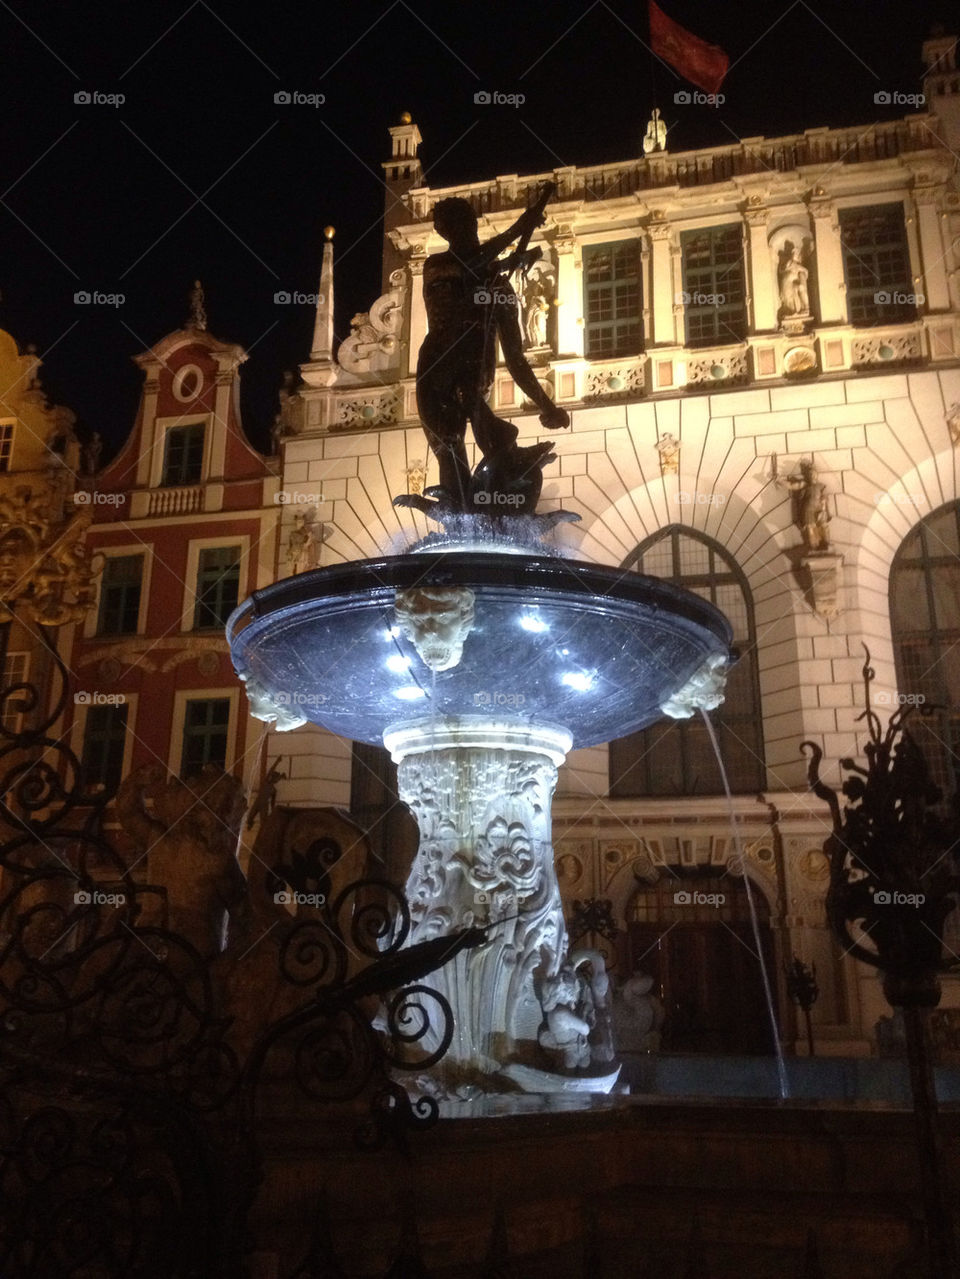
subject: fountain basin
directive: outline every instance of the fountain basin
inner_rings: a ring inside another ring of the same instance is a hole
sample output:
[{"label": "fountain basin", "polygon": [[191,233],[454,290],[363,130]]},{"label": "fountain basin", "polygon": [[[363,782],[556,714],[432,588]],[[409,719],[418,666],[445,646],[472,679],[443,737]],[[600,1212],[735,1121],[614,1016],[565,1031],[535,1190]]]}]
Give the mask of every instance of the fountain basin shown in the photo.
[{"label": "fountain basin", "polygon": [[[507,716],[513,723],[564,725],[575,748],[606,742],[662,718],[661,706],[710,656],[728,652],[732,632],[725,617],[707,601],[665,582],[626,571],[540,555],[422,551],[416,554],[332,566],[283,580],[255,593],[233,613],[226,631],[236,667],[244,677],[264,687],[278,703],[348,739],[381,745],[385,730],[425,717]],[[397,593],[424,589],[472,592],[472,617],[457,661],[447,669],[427,666],[415,642],[397,625]]]}]

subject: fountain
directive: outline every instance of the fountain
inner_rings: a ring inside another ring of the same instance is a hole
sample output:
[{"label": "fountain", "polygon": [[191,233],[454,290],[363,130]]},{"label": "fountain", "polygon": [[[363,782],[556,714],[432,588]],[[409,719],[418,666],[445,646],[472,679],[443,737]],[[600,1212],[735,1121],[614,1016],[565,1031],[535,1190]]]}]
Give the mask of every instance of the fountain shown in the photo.
[{"label": "fountain", "polygon": [[[513,376],[540,408],[544,426],[563,428],[568,416],[547,398],[523,358],[508,272],[534,259],[526,244],[550,195],[549,187],[508,231],[481,246],[472,209],[463,201],[443,201],[434,218],[452,251],[428,258],[423,277],[429,329],[418,363],[418,402],[430,445],[439,462],[440,484],[422,496],[397,498],[396,504],[416,506],[443,527],[400,555],[327,567],[280,581],[256,593],[233,613],[226,633],[254,715],[288,730],[310,720],[347,739],[385,745],[398,765],[399,793],[417,819],[421,840],[406,888],[413,919],[410,943],[436,939],[474,925],[489,926],[486,945],[457,954],[431,978],[453,1007],[456,1034],[442,1066],[444,1091],[463,1096],[479,1090],[608,1091],[617,1077],[609,1039],[603,1043],[597,993],[605,989],[600,957],[569,957],[551,841],[551,801],[559,767],[570,749],[608,742],[669,714],[680,718],[719,705],[731,633],[724,615],[697,596],[650,577],[564,558],[543,540],[553,526],[580,518],[569,512],[536,513],[544,466],[553,459],[550,443],[518,448],[516,428],[486,407],[498,337]],[[468,418],[483,458],[471,474],[463,442]],[[519,237],[522,245],[504,260],[498,255]]]}]

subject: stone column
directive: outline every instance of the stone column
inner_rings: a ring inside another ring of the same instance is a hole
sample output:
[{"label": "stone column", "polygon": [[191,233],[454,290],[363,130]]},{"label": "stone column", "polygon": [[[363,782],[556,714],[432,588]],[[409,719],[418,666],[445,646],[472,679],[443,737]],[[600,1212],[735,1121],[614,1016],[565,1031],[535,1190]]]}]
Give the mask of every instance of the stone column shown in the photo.
[{"label": "stone column", "polygon": [[407,263],[410,274],[410,324],[408,346],[410,369],[412,375],[416,370],[416,354],[419,350],[426,335],[427,327],[425,305],[423,295],[423,270],[426,256],[412,256]]},{"label": "stone column", "polygon": [[847,318],[844,275],[839,222],[833,201],[817,193],[810,203],[810,210],[814,219],[817,279],[820,309],[819,319],[822,324],[845,323]]},{"label": "stone column", "polygon": [[946,268],[946,251],[941,232],[941,221],[938,207],[939,189],[931,186],[916,186],[914,192],[921,263],[922,285],[915,286],[918,292],[921,288],[925,295],[925,305],[918,308],[919,312],[948,310],[950,305],[948,278]]},{"label": "stone column", "polygon": [[683,342],[678,333],[678,324],[682,332],[683,316],[683,305],[676,295],[683,285],[674,278],[671,232],[670,225],[663,221],[651,222],[649,229],[652,251],[653,316],[653,343],[658,346],[668,346]]},{"label": "stone column", "polygon": [[769,209],[761,207],[749,207],[744,214],[747,227],[747,248],[749,268],[749,289],[752,299],[752,333],[770,332],[776,329],[779,298],[775,283],[767,232]]},{"label": "stone column", "polygon": [[571,226],[561,226],[552,244],[557,256],[557,281],[556,296],[557,300],[556,353],[559,358],[582,357],[584,349],[584,329],[576,323],[583,309],[582,263],[576,249],[576,240]]},{"label": "stone column", "polygon": [[[509,1060],[532,1061],[542,1014],[534,980],[556,974],[566,955],[566,936],[551,840],[551,802],[559,767],[571,745],[570,733],[559,727],[520,724],[479,716],[432,721],[428,718],[386,729],[384,742],[398,766],[398,793],[417,819],[421,841],[406,888],[413,921],[409,944],[430,940],[470,926],[494,924],[488,945],[461,953],[425,980],[449,999],[455,1022],[454,1038],[441,1068],[458,1082],[482,1082]],[[437,1037],[423,1043],[432,1050]]]}]

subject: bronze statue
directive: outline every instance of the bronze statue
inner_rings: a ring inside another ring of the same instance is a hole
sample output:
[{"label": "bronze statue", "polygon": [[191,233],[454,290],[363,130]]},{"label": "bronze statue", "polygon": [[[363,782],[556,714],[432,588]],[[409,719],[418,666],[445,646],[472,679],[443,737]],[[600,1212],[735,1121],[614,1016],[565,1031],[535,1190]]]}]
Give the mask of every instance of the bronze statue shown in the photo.
[{"label": "bronze statue", "polygon": [[[542,484],[542,468],[551,458],[551,441],[518,448],[516,426],[496,416],[486,401],[495,375],[497,339],[514,382],[540,410],[540,422],[547,428],[568,427],[569,415],[550,400],[524,356],[518,299],[508,277],[517,269],[526,270],[540,257],[540,250],[526,248],[531,235],[544,219],[544,207],[556,188],[547,183],[536,201],[509,229],[481,244],[475,211],[465,199],[442,199],[434,208],[434,224],[450,248],[427,259],[424,269],[424,297],[429,330],[420,350],[416,376],[418,406],[429,443],[439,463],[439,486],[426,492],[438,502],[403,495],[396,503],[428,510],[433,506],[462,513],[512,514],[533,512]],[[467,422],[484,458],[471,476],[465,444]],[[519,238],[518,248],[501,260],[500,254]]]}]

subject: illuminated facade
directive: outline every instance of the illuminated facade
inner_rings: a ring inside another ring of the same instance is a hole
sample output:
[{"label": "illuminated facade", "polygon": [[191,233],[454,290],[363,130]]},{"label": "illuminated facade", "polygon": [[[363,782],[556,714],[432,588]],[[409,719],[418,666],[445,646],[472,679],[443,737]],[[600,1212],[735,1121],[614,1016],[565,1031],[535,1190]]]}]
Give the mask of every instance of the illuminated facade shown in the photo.
[{"label": "illuminated facade", "polygon": [[[718,722],[752,880],[759,889],[776,973],[794,956],[816,964],[821,993],[813,1014],[820,1053],[869,1053],[877,1018],[888,1011],[876,980],[838,956],[824,921],[826,812],[806,794],[801,740],[817,741],[832,762],[855,751],[865,643],[876,671],[875,709],[886,714],[906,698],[958,704],[952,649],[960,635],[956,450],[960,434],[960,108],[954,38],[938,37],[924,45],[926,110],[900,120],[850,129],[824,129],[677,154],[662,149],[622,163],[484,180],[444,191],[422,186],[418,127],[407,117],[390,130],[382,294],[333,353],[333,245],[328,239],[311,357],[282,406],[282,546],[295,546],[309,510],[323,566],[399,550],[429,530],[423,516],[391,506],[392,496],[437,482],[416,413],[414,366],[427,327],[422,294],[423,262],[444,246],[429,217],[438,198],[465,197],[479,214],[481,240],[505,230],[548,180],[558,187],[535,241],[543,254],[518,290],[527,356],[549,394],[572,414],[570,432],[555,432],[557,462],[547,468],[541,510],[565,506],[583,517],[558,535],[569,557],[673,579],[716,602],[733,621],[739,657]],[[638,965],[656,970],[673,1020],[673,1048],[752,1050],[745,1028],[757,1019],[758,993],[747,976],[734,980],[729,951],[746,939],[742,887],[728,869],[734,850],[718,773],[701,726],[690,721],[570,755],[554,803],[554,836],[562,889],[568,903],[610,900],[621,974]],[[381,754],[308,727],[272,739],[268,754],[289,760],[279,799],[295,805],[348,804],[377,831],[397,819],[390,770]],[[537,417],[502,366],[494,388],[494,408],[519,426],[521,444],[543,437]],[[925,738],[943,782],[953,785],[955,719],[942,712]],[[675,898],[681,885],[726,894],[723,917]],[[960,979],[947,979],[943,1005],[960,1008]],[[279,574],[296,570],[295,556],[280,556]]]},{"label": "illuminated facade", "polygon": [[100,473],[84,477],[76,499],[94,516],[86,540],[98,566],[95,600],[74,640],[70,663],[77,689],[68,724],[69,738],[91,796],[114,788],[130,771],[150,766],[179,775],[192,773],[208,763],[219,764],[251,785],[257,774],[258,725],[250,720],[228,656],[223,627],[236,602],[273,579],[276,564],[277,480],[268,461],[247,442],[239,414],[239,370],[247,354],[238,346],[220,341],[207,331],[205,316],[197,308],[189,323],[135,358],[146,379],[135,426],[120,453]]}]

